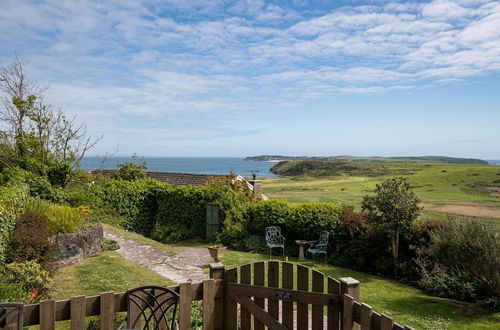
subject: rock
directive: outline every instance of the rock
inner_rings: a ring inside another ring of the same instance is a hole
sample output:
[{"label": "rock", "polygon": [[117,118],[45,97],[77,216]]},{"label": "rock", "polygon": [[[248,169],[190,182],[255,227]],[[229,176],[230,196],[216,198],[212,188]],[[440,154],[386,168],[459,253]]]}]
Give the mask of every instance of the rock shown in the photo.
[{"label": "rock", "polygon": [[57,268],[82,263],[85,257],[99,256],[103,249],[103,230],[101,224],[96,224],[98,225],[88,227],[85,231],[71,234],[58,234],[56,238],[56,249],[53,266]]}]

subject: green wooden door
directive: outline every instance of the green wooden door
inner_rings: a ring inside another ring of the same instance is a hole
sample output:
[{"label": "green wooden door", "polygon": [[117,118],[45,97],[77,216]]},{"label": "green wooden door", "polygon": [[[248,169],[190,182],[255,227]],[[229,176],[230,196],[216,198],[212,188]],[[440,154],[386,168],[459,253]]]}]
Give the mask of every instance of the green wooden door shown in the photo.
[{"label": "green wooden door", "polygon": [[212,242],[215,238],[215,233],[217,232],[219,225],[219,206],[216,204],[212,203],[208,203],[206,206],[206,238],[207,242]]}]

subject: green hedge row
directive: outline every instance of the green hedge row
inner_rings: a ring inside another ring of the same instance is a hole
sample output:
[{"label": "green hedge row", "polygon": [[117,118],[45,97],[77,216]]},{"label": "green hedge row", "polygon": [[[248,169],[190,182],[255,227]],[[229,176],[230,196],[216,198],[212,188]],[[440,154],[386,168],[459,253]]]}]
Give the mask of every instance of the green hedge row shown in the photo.
[{"label": "green hedge row", "polygon": [[223,229],[219,236],[219,240],[224,244],[233,246],[239,248],[244,239],[250,235],[265,236],[265,228],[269,226],[280,226],[288,248],[295,248],[294,240],[317,240],[321,231],[333,232],[338,225],[341,212],[341,205],[334,203],[311,203],[291,204],[285,201],[277,200],[271,200],[248,204],[239,213],[235,212],[232,217],[226,217]]},{"label": "green hedge row", "polygon": [[0,186],[0,263],[5,260],[5,251],[9,242],[11,233],[15,226],[16,220],[17,218],[24,209],[28,196],[28,190],[26,186],[10,187],[4,187]]}]

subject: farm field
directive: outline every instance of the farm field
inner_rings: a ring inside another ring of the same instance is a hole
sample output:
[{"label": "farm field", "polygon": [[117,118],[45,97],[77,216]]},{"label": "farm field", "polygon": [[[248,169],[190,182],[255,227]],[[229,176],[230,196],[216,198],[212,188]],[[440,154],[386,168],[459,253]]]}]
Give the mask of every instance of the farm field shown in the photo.
[{"label": "farm field", "polygon": [[438,163],[371,163],[367,166],[376,167],[388,175],[382,176],[372,176],[343,173],[339,175],[323,176],[302,175],[298,176],[264,179],[264,193],[271,198],[281,198],[293,203],[315,201],[319,202],[338,201],[353,204],[358,208],[364,195],[369,194],[372,189],[386,177],[401,175],[407,177],[414,186],[417,195],[421,198],[425,216],[441,219],[445,218],[447,214],[455,214],[473,216],[486,222],[500,223],[500,167],[491,165],[448,164]]}]

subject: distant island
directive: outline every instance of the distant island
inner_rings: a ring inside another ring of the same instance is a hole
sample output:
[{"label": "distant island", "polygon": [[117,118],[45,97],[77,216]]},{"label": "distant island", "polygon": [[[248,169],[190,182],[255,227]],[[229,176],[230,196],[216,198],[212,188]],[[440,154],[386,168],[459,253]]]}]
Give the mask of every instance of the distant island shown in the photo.
[{"label": "distant island", "polygon": [[282,161],[303,160],[325,161],[340,160],[356,162],[381,162],[404,163],[426,162],[430,162],[454,164],[481,164],[485,165],[489,164],[487,161],[473,158],[460,158],[441,156],[426,156],[392,157],[381,157],[377,156],[369,157],[345,156],[328,156],[324,157],[320,156],[294,156],[272,155],[261,155],[257,156],[249,156],[244,159],[247,161],[273,161],[278,162]]}]

